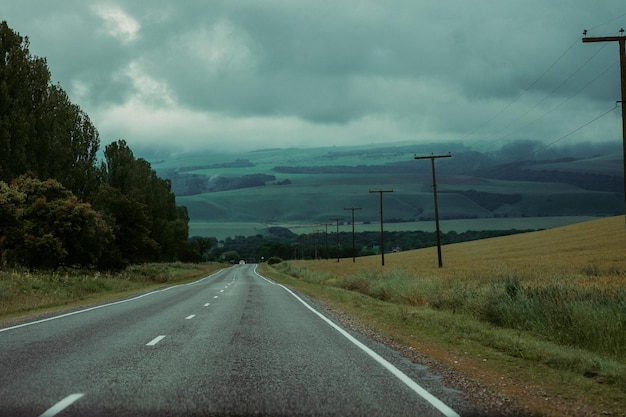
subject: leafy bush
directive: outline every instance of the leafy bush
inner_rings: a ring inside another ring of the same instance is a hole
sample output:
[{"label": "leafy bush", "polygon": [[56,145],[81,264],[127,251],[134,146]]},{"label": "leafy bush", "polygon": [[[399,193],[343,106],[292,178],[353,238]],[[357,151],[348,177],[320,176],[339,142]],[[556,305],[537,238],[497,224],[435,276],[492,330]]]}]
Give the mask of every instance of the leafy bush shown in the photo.
[{"label": "leafy bush", "polygon": [[280,258],[275,256],[271,256],[267,261],[268,264],[271,265],[278,264],[282,262],[283,260]]}]

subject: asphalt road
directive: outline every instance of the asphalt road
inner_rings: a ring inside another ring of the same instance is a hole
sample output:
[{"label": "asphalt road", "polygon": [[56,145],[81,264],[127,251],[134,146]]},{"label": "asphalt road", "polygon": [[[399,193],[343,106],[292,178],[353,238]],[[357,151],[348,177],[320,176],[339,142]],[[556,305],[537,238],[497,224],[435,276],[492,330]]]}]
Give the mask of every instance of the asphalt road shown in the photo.
[{"label": "asphalt road", "polygon": [[464,403],[461,393],[447,388],[426,369],[413,364],[395,352],[360,335],[346,331],[318,312],[300,295],[257,274],[254,265],[237,265],[190,284],[177,286],[114,303],[0,329],[0,416],[237,416],[457,416]]}]

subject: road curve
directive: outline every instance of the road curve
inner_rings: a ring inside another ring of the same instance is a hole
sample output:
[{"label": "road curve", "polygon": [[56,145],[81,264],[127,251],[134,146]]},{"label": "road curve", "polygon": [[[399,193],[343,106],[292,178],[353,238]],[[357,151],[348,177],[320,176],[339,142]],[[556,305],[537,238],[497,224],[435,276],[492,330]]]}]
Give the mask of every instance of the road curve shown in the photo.
[{"label": "road curve", "polygon": [[302,296],[257,274],[255,265],[237,265],[187,285],[180,285],[113,303],[10,327],[0,328],[0,416],[223,416],[458,416],[466,406],[462,393],[447,388],[425,368],[413,364],[395,352],[360,335],[344,330],[317,310]]}]

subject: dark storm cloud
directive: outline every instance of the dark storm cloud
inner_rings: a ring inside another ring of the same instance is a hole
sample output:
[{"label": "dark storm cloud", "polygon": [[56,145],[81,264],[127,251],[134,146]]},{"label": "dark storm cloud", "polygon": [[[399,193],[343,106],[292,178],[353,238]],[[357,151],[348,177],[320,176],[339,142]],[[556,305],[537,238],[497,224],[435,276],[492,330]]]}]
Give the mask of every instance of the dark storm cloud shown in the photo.
[{"label": "dark storm cloud", "polygon": [[[124,0],[100,2],[25,0],[0,4],[0,13],[13,29],[31,38],[31,51],[47,58],[55,81],[59,81],[75,102],[89,113],[106,142],[122,137],[141,144],[170,144],[175,136],[178,147],[211,146],[238,143],[245,147],[334,145],[388,141],[455,140],[506,142],[521,139],[547,141],[559,137],[609,109],[619,98],[619,74],[617,44],[581,44],[581,31],[588,28],[592,36],[616,35],[620,27],[626,26],[626,7],[617,0],[594,4],[580,0],[547,2],[536,0],[506,2],[493,0],[463,1],[277,1],[138,1]],[[618,112],[614,112],[577,134],[572,140],[610,140],[620,131]]]}]

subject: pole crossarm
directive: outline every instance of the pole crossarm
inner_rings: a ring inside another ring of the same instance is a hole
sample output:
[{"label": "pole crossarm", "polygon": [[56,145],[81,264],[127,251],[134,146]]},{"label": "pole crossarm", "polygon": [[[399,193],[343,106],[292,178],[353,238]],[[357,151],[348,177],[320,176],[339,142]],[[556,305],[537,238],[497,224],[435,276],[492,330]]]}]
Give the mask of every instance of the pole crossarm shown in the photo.
[{"label": "pole crossarm", "polygon": [[443,158],[452,157],[451,153],[447,153],[449,154],[436,155],[422,156],[414,156],[415,161],[416,160],[423,159],[432,159]]},{"label": "pole crossarm", "polygon": [[582,42],[585,43],[601,42],[622,41],[626,40],[626,36],[610,36],[608,37],[586,37],[582,38]]}]

